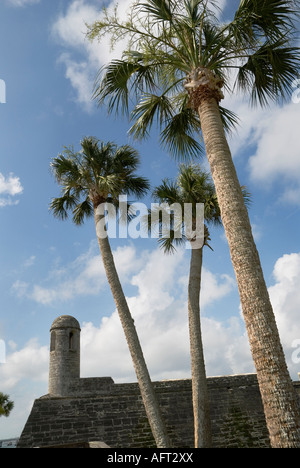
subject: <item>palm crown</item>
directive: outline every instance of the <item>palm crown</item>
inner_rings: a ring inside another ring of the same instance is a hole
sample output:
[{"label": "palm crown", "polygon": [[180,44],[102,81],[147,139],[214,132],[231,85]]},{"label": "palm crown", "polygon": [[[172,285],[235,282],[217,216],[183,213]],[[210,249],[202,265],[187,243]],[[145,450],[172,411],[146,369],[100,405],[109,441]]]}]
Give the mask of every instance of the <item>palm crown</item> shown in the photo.
[{"label": "palm crown", "polygon": [[[198,101],[193,88],[199,93],[199,84],[207,85],[204,70],[211,72],[215,79],[215,96],[219,102],[223,96],[221,88],[231,90],[233,81],[235,87],[250,93],[252,103],[266,104],[269,99],[278,99],[290,92],[292,80],[297,76],[300,63],[299,49],[293,46],[292,27],[297,14],[298,1],[262,0],[242,0],[232,21],[227,24],[220,23],[210,7],[214,2],[206,0],[148,0],[144,2],[136,2],[127,21],[119,21],[116,10],[111,16],[106,10],[103,19],[90,27],[88,36],[92,39],[110,34],[113,44],[119,40],[128,39],[128,50],[124,51],[122,60],[114,60],[100,71],[94,95],[101,105],[107,99],[109,111],[118,110],[129,113],[129,99],[133,94],[136,103],[130,110],[134,123],[130,131],[136,137],[145,137],[156,119],[161,131],[161,141],[176,156],[199,155],[200,145],[192,135],[201,129],[197,109]],[[227,129],[237,122],[236,115],[220,106],[223,123]],[[235,83],[231,78],[235,72]]]},{"label": "palm crown", "polygon": [[[175,182],[165,178],[160,185],[154,189],[153,197],[161,203],[160,210],[165,202],[167,206],[166,209],[174,204],[178,204],[181,208],[180,212],[180,216],[176,219],[176,210],[165,217],[163,215],[159,217],[152,216],[153,212],[149,215],[148,220],[149,229],[153,229],[153,223],[158,224],[159,232],[159,242],[162,248],[167,252],[173,252],[175,246],[187,241],[193,242],[194,239],[190,238],[188,233],[183,234],[185,226],[182,217],[185,204],[190,204],[192,209],[192,223],[195,224],[197,213],[196,208],[198,204],[204,204],[204,220],[207,225],[211,224],[220,225],[221,223],[220,211],[213,183],[209,174],[201,170],[199,165],[191,165],[187,166],[182,164],[179,169],[179,174]],[[208,241],[210,240],[207,226],[205,224],[204,233],[204,245],[209,246]]]},{"label": "palm crown", "polygon": [[85,218],[94,216],[94,210],[102,203],[108,202],[118,207],[118,197],[123,194],[132,195],[140,197],[146,193],[149,188],[149,182],[145,178],[134,175],[139,163],[139,155],[132,147],[125,145],[119,147],[111,142],[105,143],[93,138],[84,138],[81,143],[82,151],[76,152],[69,148],[65,149],[64,153],[53,159],[51,165],[55,178],[62,188],[62,196],[53,199],[50,208],[55,216],[61,219],[67,218],[68,211],[72,211],[74,223],[78,225],[83,223]]},{"label": "palm crown", "polygon": [[0,417],[3,416],[8,417],[12,410],[14,406],[14,404],[13,402],[9,400],[9,396],[4,394],[0,392]]}]

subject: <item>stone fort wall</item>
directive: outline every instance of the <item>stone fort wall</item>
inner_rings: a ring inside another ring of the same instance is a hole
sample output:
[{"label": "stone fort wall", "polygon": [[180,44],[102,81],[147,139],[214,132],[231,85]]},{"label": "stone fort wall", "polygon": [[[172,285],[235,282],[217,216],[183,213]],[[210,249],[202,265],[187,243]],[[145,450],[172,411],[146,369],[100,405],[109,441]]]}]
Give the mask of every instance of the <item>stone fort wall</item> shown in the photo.
[{"label": "stone fort wall", "polygon": [[[67,397],[55,397],[47,395],[35,401],[32,410],[19,441],[18,447],[43,447],[85,441],[102,441],[112,448],[150,448],[155,446],[137,383],[115,384],[111,378],[91,378],[74,381]],[[214,377],[208,378],[211,406],[211,414],[213,434],[213,447],[218,448],[270,448],[269,440],[256,374]],[[193,448],[193,419],[191,379],[155,382],[154,384],[172,443],[173,448]],[[294,382],[295,387],[300,395],[300,382]]]}]

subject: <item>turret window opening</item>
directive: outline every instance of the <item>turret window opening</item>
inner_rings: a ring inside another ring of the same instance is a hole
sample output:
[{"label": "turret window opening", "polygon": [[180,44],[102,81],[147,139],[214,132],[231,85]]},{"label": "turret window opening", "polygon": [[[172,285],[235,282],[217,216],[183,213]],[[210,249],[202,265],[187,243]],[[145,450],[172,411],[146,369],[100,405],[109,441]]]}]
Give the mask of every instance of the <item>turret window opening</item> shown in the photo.
[{"label": "turret window opening", "polygon": [[69,349],[70,351],[74,351],[74,336],[73,332],[70,332],[69,337]]},{"label": "turret window opening", "polygon": [[56,335],[55,331],[52,331],[51,334],[50,347],[50,351],[52,351],[50,352],[55,351],[56,339]]}]

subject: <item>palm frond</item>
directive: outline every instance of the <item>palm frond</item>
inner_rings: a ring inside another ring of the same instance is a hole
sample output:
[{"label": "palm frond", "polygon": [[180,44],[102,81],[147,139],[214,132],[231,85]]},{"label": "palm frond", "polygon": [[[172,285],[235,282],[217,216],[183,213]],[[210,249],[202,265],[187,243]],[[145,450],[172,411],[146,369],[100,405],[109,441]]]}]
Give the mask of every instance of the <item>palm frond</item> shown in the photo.
[{"label": "palm frond", "polygon": [[123,181],[122,178],[120,178],[118,174],[112,173],[107,173],[103,175],[101,174],[100,174],[96,176],[96,182],[95,186],[97,191],[102,194],[103,198],[106,199],[109,195],[110,193],[113,197],[117,197],[119,193],[121,193],[123,185]]},{"label": "palm frond", "polygon": [[154,21],[159,22],[166,22],[164,21],[172,22],[173,17],[173,13],[171,7],[173,2],[168,0],[147,0],[147,3],[140,3],[140,7],[142,12],[148,14]]},{"label": "palm frond", "polygon": [[234,112],[219,105],[219,108],[223,125],[226,132],[230,134],[239,124],[239,120],[238,116]]},{"label": "palm frond", "polygon": [[128,114],[130,94],[132,94],[138,97],[142,94],[155,90],[156,86],[157,70],[159,67],[163,70],[167,70],[170,57],[164,53],[158,50],[150,43],[144,53],[133,50],[124,51],[122,60],[112,60],[108,65],[101,68],[96,79],[94,86],[93,98],[97,101],[99,106],[105,103],[107,104],[108,112],[119,112],[124,115]]},{"label": "palm frond", "polygon": [[184,225],[183,221],[184,217],[183,208],[179,202],[167,202],[160,200],[160,203],[155,203],[151,204],[151,209],[143,220],[144,225],[148,230],[152,238],[167,238],[178,239],[182,239],[183,235]]},{"label": "palm frond", "polygon": [[[83,224],[84,220],[94,214],[94,208],[106,203],[110,203],[117,209],[120,195],[125,194],[131,194],[138,198],[142,197],[149,189],[149,182],[146,178],[137,176],[134,172],[139,165],[140,160],[138,152],[128,145],[118,146],[112,142],[105,143],[93,137],[85,137],[81,142],[81,150],[77,153],[72,150],[65,150],[66,155],[60,155],[51,162],[51,167],[55,177],[62,189],[62,196],[53,199],[50,205],[50,209],[56,217],[63,220],[68,217],[68,212],[71,211],[74,223],[78,225]],[[134,215],[128,212],[129,219]]]},{"label": "palm frond", "polygon": [[180,191],[179,191],[177,183],[168,179],[164,179],[161,184],[154,189],[152,195],[154,199],[155,200],[160,202],[161,203],[168,203],[166,204],[171,205],[174,203],[180,203],[182,202],[181,197]]},{"label": "palm frond", "polygon": [[[193,227],[198,215],[197,207],[201,202],[204,206],[204,218],[207,224],[211,224],[216,226],[221,225],[221,218],[220,211],[213,183],[210,174],[202,170],[198,164],[181,164],[179,168],[179,175],[175,181],[164,179],[160,185],[156,187],[152,195],[160,204],[152,204],[151,209],[145,222],[148,222],[148,229],[152,231],[156,228],[159,239],[159,243],[162,248],[168,252],[173,252],[176,245],[180,245],[190,239],[190,231],[196,229],[188,224],[192,222]],[[185,211],[188,203],[192,209],[191,213],[192,219],[188,220],[185,215]],[[211,248],[207,242],[205,244]],[[205,226],[206,232],[209,232]]]},{"label": "palm frond", "polygon": [[251,94],[251,101],[254,106],[257,102],[262,106],[266,106],[270,100],[276,100],[279,98],[284,98],[291,93],[291,84],[297,77],[300,64],[300,49],[293,47],[287,47],[287,41],[284,37],[274,42],[267,41],[256,51],[250,56],[245,64],[239,70],[237,77],[236,85],[243,91],[249,91]]},{"label": "palm frond", "polygon": [[[74,155],[73,150],[69,148],[65,148],[64,154],[59,155],[57,158],[53,159],[50,165],[50,169],[52,170],[54,176],[59,183],[63,181],[67,181],[67,180],[71,181],[73,179],[78,179],[79,175],[79,170],[78,166],[76,162],[76,158]],[[66,153],[67,157],[63,155]]]},{"label": "palm frond", "polygon": [[77,204],[73,211],[73,220],[74,224],[78,225],[82,225],[84,222],[86,218],[90,218],[94,215],[94,211],[93,206],[91,202],[88,197],[82,202]]},{"label": "palm frond", "polygon": [[201,58],[201,65],[215,71],[215,72],[222,73],[222,69],[219,65],[228,54],[230,50],[231,46],[231,39],[229,35],[223,34],[220,26],[211,22],[210,19],[206,19],[203,23],[201,29],[201,42],[200,47],[199,54]]},{"label": "palm frond", "polygon": [[186,160],[191,160],[203,155],[203,148],[198,140],[199,138],[201,128],[199,118],[192,109],[184,108],[183,109],[168,119],[164,128],[161,132],[160,140],[164,148],[166,148],[175,159],[183,158]]},{"label": "palm frond", "polygon": [[166,234],[168,235],[164,236],[163,236],[158,239],[158,243],[160,248],[167,254],[172,254],[177,250],[175,249],[185,245],[186,241],[186,240],[185,236],[181,233],[176,233],[175,231],[171,230]]},{"label": "palm frond", "polygon": [[203,8],[203,0],[184,0],[183,2],[184,8],[185,10],[190,23],[190,26],[193,28],[197,27],[200,23],[202,21],[204,9]]},{"label": "palm frond", "polygon": [[118,199],[119,200],[112,199],[111,203],[113,204],[119,216],[119,221],[121,224],[125,224],[132,221],[136,216],[136,212],[134,208],[134,203],[131,202],[126,199],[126,201]]},{"label": "palm frond", "polygon": [[54,216],[55,217],[59,219],[64,220],[68,218],[68,211],[65,206],[65,200],[63,197],[59,197],[57,198],[53,198],[50,204],[49,208],[52,212]]},{"label": "palm frond", "polygon": [[125,171],[130,173],[136,170],[140,163],[140,157],[138,151],[133,148],[129,145],[123,145],[116,148],[112,162],[112,171],[119,172]]},{"label": "palm frond", "polygon": [[98,101],[99,105],[103,104],[108,97],[107,105],[109,114],[113,111],[120,112],[126,114],[128,111],[128,106],[129,94],[128,83],[132,75],[136,70],[136,66],[131,63],[125,62],[121,60],[114,60],[107,66],[100,69],[94,87],[93,98]]},{"label": "palm frond", "polygon": [[140,101],[133,110],[131,114],[131,119],[135,121],[134,125],[130,129],[128,133],[138,139],[144,138],[153,125],[153,121],[157,118],[160,127],[163,127],[164,123],[172,116],[174,110],[172,104],[171,100],[163,93],[162,95],[146,94]]},{"label": "palm frond", "polygon": [[247,208],[249,208],[252,203],[252,197],[251,193],[250,193],[245,185],[243,185],[242,187],[241,185],[242,195],[243,193],[244,202]]},{"label": "palm frond", "polygon": [[258,38],[277,39],[287,32],[293,29],[293,25],[296,17],[299,13],[299,4],[298,0],[294,1],[288,0],[265,0],[261,1],[253,0],[242,0],[236,12],[234,20],[230,26],[230,33],[238,39],[242,45],[248,42],[255,43]]},{"label": "palm frond", "polygon": [[139,198],[143,197],[148,192],[150,188],[150,184],[148,179],[140,176],[129,176],[131,177],[127,177],[123,186],[123,192],[129,195],[133,195]]}]

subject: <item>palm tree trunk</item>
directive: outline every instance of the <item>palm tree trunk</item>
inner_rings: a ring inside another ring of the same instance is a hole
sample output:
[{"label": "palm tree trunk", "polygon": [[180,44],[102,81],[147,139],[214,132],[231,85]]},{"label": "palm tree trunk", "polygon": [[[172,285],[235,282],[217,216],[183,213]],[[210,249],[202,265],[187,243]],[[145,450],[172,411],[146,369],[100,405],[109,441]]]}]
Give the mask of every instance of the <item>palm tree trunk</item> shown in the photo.
[{"label": "palm tree trunk", "polygon": [[192,376],[193,409],[194,411],[194,426],[195,448],[210,448],[212,444],[211,431],[210,406],[205,367],[201,332],[200,313],[200,295],[203,249],[191,249],[190,277],[189,275],[188,298],[189,326]]},{"label": "palm tree trunk", "polygon": [[267,288],[265,282],[259,257],[253,237],[249,217],[243,199],[240,186],[224,131],[217,102],[214,98],[203,98],[198,109],[207,155],[211,170],[221,211],[221,215],[229,245],[231,257],[237,280],[242,308],[253,358],[255,364],[268,428],[272,447],[277,448],[300,448],[300,421],[297,397],[288,370]]},{"label": "palm tree trunk", "polygon": [[[146,412],[152,432],[158,448],[166,448],[170,447],[170,443],[157,399],[146,364],[135,326],[119,279],[109,241],[107,236],[100,237],[97,235],[98,242],[106,274],[116,305],[132,359]],[[95,208],[95,214],[96,232],[97,232],[97,223],[103,219],[103,215],[99,215]]]}]

